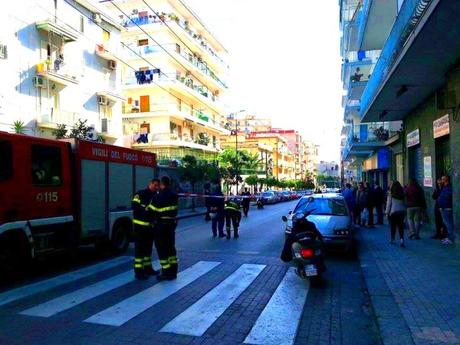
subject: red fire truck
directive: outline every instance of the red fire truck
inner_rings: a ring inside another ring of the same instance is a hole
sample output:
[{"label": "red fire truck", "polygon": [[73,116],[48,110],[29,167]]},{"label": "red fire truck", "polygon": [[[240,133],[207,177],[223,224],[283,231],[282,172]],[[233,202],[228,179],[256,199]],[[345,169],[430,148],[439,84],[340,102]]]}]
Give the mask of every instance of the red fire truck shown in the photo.
[{"label": "red fire truck", "polygon": [[46,253],[75,247],[80,244],[97,243],[109,244],[115,252],[122,252],[128,249],[132,226],[131,198],[135,191],[146,187],[148,181],[156,175],[156,158],[154,154],[93,142],[78,140],[70,141],[52,140],[29,136],[0,132],[0,262],[4,264],[26,262],[30,259]]}]

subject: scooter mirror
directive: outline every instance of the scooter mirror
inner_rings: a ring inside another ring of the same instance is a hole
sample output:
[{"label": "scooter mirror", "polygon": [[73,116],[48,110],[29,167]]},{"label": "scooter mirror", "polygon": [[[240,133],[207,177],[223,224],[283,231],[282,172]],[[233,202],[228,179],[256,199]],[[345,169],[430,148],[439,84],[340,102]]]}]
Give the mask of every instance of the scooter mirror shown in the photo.
[{"label": "scooter mirror", "polygon": [[288,220],[286,216],[282,216],[282,220],[283,222],[287,222],[287,220]]}]

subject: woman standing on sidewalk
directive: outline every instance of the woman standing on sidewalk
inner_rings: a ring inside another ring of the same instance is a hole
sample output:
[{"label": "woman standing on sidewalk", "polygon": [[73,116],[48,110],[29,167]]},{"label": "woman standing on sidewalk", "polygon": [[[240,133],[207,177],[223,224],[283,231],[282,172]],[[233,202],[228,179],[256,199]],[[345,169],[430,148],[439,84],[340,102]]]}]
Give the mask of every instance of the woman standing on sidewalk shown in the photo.
[{"label": "woman standing on sidewalk", "polygon": [[422,216],[426,213],[426,201],[423,189],[422,189],[418,183],[414,178],[410,178],[409,183],[406,188],[405,192],[407,204],[407,220],[409,228],[410,233],[409,237],[412,241],[413,239],[420,240],[420,229],[422,220]]},{"label": "woman standing on sidewalk", "polygon": [[401,185],[398,181],[394,181],[390,188],[390,194],[387,199],[386,212],[388,217],[391,230],[391,239],[390,243],[394,245],[395,241],[396,229],[398,229],[400,237],[400,246],[404,248],[405,247],[404,238],[404,221],[406,213],[406,206],[404,200],[404,190]]}]

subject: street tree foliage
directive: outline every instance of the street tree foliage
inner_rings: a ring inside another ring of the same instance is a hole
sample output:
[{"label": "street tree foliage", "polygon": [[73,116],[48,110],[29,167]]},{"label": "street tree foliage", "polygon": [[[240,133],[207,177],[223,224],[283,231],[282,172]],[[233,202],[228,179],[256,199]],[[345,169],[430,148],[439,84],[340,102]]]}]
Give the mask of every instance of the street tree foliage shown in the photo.
[{"label": "street tree foliage", "polygon": [[260,165],[260,161],[257,155],[254,155],[244,150],[236,150],[231,148],[227,148],[219,154],[218,159],[221,171],[222,177],[227,185],[233,185],[237,183],[243,182],[241,177],[242,171],[251,171],[255,172]]},{"label": "street tree foliage", "polygon": [[91,141],[104,142],[103,138],[99,137],[95,138],[93,133],[95,128],[87,125],[87,120],[78,119],[78,120],[72,127],[69,132],[65,124],[58,124],[56,129],[52,132],[54,137],[57,139],[63,139],[67,138],[87,140]]}]

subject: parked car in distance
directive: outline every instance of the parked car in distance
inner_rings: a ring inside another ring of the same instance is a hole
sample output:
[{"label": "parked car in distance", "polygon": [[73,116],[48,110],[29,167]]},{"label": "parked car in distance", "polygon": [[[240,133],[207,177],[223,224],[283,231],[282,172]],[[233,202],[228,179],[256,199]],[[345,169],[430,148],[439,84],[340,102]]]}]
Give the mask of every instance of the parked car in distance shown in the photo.
[{"label": "parked car in distance", "polygon": [[278,202],[279,200],[275,192],[271,191],[267,191],[260,194],[259,197],[263,204],[274,204]]},{"label": "parked car in distance", "polygon": [[311,211],[311,214],[306,219],[314,223],[323,236],[324,244],[328,246],[340,247],[350,253],[353,249],[353,225],[350,213],[347,207],[344,199],[341,195],[333,193],[334,194],[316,194],[309,196],[302,197],[298,202],[296,206],[289,216],[286,225],[286,234],[289,234],[292,226],[292,215],[299,212]]}]

